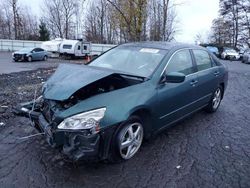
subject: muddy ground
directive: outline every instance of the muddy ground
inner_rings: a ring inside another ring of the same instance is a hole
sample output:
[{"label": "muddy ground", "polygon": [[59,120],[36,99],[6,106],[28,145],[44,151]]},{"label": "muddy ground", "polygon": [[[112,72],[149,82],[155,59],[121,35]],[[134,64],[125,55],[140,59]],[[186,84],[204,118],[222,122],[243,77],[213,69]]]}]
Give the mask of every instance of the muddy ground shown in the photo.
[{"label": "muddy ground", "polygon": [[170,187],[250,187],[250,66],[236,62],[224,62],[230,67],[229,84],[224,99],[218,112],[214,114],[208,114],[202,111],[195,114],[184,121],[164,132],[150,141],[144,142],[140,151],[133,159],[120,164],[88,163],[72,164],[54,149],[50,148],[41,136],[26,140],[19,139],[20,137],[36,133],[29,125],[29,119],[15,116],[10,109],[20,102],[31,100],[34,95],[35,88],[40,88],[42,84],[54,70],[50,69],[43,69],[36,71],[16,73],[5,75],[0,75],[0,116],[0,188],[31,187],[73,187]]}]

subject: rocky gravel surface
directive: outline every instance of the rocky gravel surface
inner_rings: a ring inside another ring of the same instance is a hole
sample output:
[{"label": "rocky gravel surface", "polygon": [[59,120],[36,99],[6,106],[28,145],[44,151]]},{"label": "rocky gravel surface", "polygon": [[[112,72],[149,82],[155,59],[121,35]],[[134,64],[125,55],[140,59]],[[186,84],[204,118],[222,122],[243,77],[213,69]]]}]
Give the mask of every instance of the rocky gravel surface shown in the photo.
[{"label": "rocky gravel surface", "polygon": [[127,162],[116,164],[107,164],[103,162],[95,163],[72,163],[63,157],[57,150],[50,148],[41,135],[30,139],[20,139],[20,138],[37,132],[30,125],[28,118],[15,116],[11,111],[12,107],[21,102],[33,99],[36,88],[40,88],[43,82],[53,73],[54,69],[41,69],[36,71],[16,73],[0,76],[0,188],[30,187],[34,188],[39,187],[43,188],[48,187],[74,188],[83,187],[179,187],[217,187],[221,188],[232,187],[250,187],[250,66],[236,62],[225,62],[229,68],[229,85],[220,108],[215,114],[208,114],[202,111],[197,113],[148,141],[144,143],[139,153],[132,159]]}]

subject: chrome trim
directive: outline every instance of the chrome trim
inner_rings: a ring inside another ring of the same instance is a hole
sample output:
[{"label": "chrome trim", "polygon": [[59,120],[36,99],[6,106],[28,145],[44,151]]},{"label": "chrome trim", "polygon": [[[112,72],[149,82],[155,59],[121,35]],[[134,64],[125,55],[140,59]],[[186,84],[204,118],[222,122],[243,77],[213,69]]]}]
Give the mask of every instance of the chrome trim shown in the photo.
[{"label": "chrome trim", "polygon": [[[181,51],[186,50],[202,50],[208,52],[204,49],[189,48],[183,48],[181,49],[180,49],[174,52],[169,59],[166,64],[160,76],[161,78],[163,75],[163,74],[165,71],[169,63],[172,59],[175,54]],[[209,70],[215,67],[218,67],[216,66],[211,66],[213,67],[204,70],[195,72],[191,74],[186,75],[186,77],[199,73],[204,71]],[[211,57],[209,54],[210,58],[211,60]]]},{"label": "chrome trim", "polygon": [[[180,49],[174,52],[169,59],[166,64],[160,76],[161,78],[166,69],[169,63],[172,59],[175,54],[181,51],[186,50],[190,50],[194,48],[184,48]],[[191,54],[190,53],[190,55],[191,55]]]},{"label": "chrome trim", "polygon": [[186,76],[186,77],[194,75],[198,73],[202,73],[202,72],[210,70],[214,68],[216,68],[216,66],[209,68],[204,70],[198,71],[194,73],[187,75]]},{"label": "chrome trim", "polygon": [[202,97],[197,100],[190,103],[175,110],[165,115],[160,117],[159,119],[162,119],[172,114],[176,113],[176,112],[185,108],[197,102],[202,100],[203,99],[207,97],[212,96],[212,93],[211,93],[207,95]]}]

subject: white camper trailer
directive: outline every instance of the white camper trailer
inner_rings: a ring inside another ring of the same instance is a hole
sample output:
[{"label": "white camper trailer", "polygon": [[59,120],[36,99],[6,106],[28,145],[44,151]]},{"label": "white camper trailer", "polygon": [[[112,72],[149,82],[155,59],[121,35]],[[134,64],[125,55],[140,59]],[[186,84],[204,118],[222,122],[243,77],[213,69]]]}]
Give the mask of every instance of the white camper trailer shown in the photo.
[{"label": "white camper trailer", "polygon": [[81,40],[63,40],[63,41],[60,45],[60,56],[64,57],[77,58],[84,57],[90,55],[92,46],[90,42],[84,42]]},{"label": "white camper trailer", "polygon": [[59,57],[60,51],[60,46],[64,39],[58,38],[55,39],[50,41],[43,42],[41,46],[41,48],[42,48],[47,51],[50,57]]}]

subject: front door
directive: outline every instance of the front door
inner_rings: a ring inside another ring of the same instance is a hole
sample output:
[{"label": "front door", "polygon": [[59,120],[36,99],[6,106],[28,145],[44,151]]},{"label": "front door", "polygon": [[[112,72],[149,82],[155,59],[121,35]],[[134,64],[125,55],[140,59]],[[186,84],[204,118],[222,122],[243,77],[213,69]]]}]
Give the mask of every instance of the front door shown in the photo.
[{"label": "front door", "polygon": [[174,54],[170,60],[165,70],[165,74],[172,72],[177,72],[184,73],[186,76],[185,81],[181,83],[170,83],[160,84],[158,88],[158,97],[157,112],[159,120],[159,124],[156,126],[158,130],[159,129],[163,128],[172,123],[182,118],[186,115],[196,110],[192,104],[196,102],[195,101],[196,96],[195,95],[197,83],[197,76],[195,72],[194,66],[191,55],[190,50],[181,50]]},{"label": "front door", "polygon": [[37,48],[35,48],[32,52],[32,60],[38,60],[39,58],[39,53]]}]

